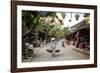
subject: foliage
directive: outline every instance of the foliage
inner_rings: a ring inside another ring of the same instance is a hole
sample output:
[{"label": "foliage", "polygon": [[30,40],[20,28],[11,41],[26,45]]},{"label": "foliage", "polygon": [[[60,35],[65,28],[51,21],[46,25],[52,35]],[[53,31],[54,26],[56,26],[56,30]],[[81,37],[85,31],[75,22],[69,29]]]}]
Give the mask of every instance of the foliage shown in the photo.
[{"label": "foliage", "polygon": [[88,27],[90,23],[90,14],[89,13],[85,13],[84,15],[85,19],[85,23]]},{"label": "foliage", "polygon": [[47,36],[48,35],[52,35],[50,36],[58,38],[63,37],[67,34],[68,30],[68,28],[66,27],[62,28],[62,25],[60,25],[56,23],[52,22],[53,23],[55,24],[48,23],[50,22],[46,23],[45,23],[47,18],[50,17],[51,17],[54,22],[54,18],[58,18],[56,14],[56,12],[52,12],[40,11],[22,11],[22,21],[25,22],[26,28],[27,26],[30,30],[31,28],[34,29],[38,27],[38,30],[42,32],[45,32]]},{"label": "foliage", "polygon": [[70,27],[64,27],[62,30],[62,35],[65,36],[67,35],[69,31],[68,32],[69,28]]}]

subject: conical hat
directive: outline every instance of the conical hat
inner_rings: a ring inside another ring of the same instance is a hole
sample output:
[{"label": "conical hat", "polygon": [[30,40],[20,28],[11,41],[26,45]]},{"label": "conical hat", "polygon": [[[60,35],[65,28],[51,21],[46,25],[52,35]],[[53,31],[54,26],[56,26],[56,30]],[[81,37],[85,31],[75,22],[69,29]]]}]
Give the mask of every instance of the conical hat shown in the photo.
[{"label": "conical hat", "polygon": [[55,40],[55,38],[50,39],[53,40]]}]

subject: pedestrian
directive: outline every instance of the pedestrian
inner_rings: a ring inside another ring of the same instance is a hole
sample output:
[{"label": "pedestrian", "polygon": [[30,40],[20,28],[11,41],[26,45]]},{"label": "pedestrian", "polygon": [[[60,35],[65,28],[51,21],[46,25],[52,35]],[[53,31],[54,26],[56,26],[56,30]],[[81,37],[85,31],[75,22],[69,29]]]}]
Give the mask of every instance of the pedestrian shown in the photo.
[{"label": "pedestrian", "polygon": [[56,55],[55,54],[55,53],[57,42],[56,38],[51,38],[51,43],[50,48],[52,51],[52,56]]},{"label": "pedestrian", "polygon": [[51,49],[56,49],[56,46],[57,42],[56,38],[52,38],[51,41]]},{"label": "pedestrian", "polygon": [[63,38],[62,43],[62,47],[65,47],[64,42],[65,44],[65,40]]},{"label": "pedestrian", "polygon": [[56,38],[51,38],[51,40],[50,49],[47,49],[47,52],[49,52],[53,55],[51,56],[56,56],[54,55],[60,51],[61,50],[57,49],[56,50],[57,40]]}]

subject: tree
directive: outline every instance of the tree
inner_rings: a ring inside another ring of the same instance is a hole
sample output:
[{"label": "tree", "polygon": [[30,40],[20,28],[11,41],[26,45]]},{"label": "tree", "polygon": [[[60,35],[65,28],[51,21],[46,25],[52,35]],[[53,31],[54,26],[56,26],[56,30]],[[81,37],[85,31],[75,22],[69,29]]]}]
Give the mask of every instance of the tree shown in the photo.
[{"label": "tree", "polygon": [[68,35],[69,30],[68,32],[69,28],[69,27],[64,27],[62,30],[62,37],[66,37],[64,36]]},{"label": "tree", "polygon": [[[61,29],[62,26],[64,26],[60,24],[62,23],[59,24],[55,23],[55,18],[58,19],[59,22],[58,15],[57,17],[56,12],[42,11],[22,11],[22,17],[23,31],[23,39],[26,37],[30,38],[31,37],[30,33],[31,34],[33,30],[33,33],[35,29],[37,29],[36,32],[37,30],[37,34],[39,30],[39,33],[43,32],[46,34],[42,37],[45,37],[44,42],[45,40],[45,44],[48,38],[48,36],[50,36],[58,38],[63,37],[67,34],[67,29],[68,31],[67,27],[65,30],[65,28]],[[66,13],[62,13],[63,18],[65,18],[64,15]],[[45,20],[48,19],[51,18],[50,21]],[[36,35],[38,36],[38,34]]]},{"label": "tree", "polygon": [[38,19],[40,15],[37,14],[40,12],[34,11],[35,12],[31,11],[22,11],[22,19],[23,29],[26,29],[24,30],[23,31],[23,38],[27,36],[28,34],[32,32],[32,30],[34,30],[38,24]]},{"label": "tree", "polygon": [[89,13],[85,13],[84,15],[85,19],[85,23],[89,28],[90,20],[90,14]]},{"label": "tree", "polygon": [[[42,17],[44,18],[40,21],[40,29],[42,29],[42,31],[46,32],[45,37],[44,44],[45,44],[48,38],[48,35],[50,35],[49,32],[51,31],[52,27],[50,24],[54,22],[54,18],[58,18],[56,14],[56,12],[47,12],[45,16],[46,17]],[[48,20],[47,20],[49,17],[53,19],[49,22]]]}]

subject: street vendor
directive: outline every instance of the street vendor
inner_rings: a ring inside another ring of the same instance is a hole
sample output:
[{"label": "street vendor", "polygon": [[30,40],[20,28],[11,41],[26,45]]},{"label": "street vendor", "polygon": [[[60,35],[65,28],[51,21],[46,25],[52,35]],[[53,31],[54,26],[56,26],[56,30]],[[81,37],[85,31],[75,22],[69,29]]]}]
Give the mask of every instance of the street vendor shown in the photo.
[{"label": "street vendor", "polygon": [[56,47],[57,42],[56,38],[51,38],[51,45],[50,47],[52,50],[57,48]]},{"label": "street vendor", "polygon": [[60,51],[61,50],[57,49],[56,50],[57,41],[59,41],[55,38],[51,38],[51,40],[50,49],[47,49],[47,52],[51,53],[53,57],[54,56],[56,56],[54,55]]}]

